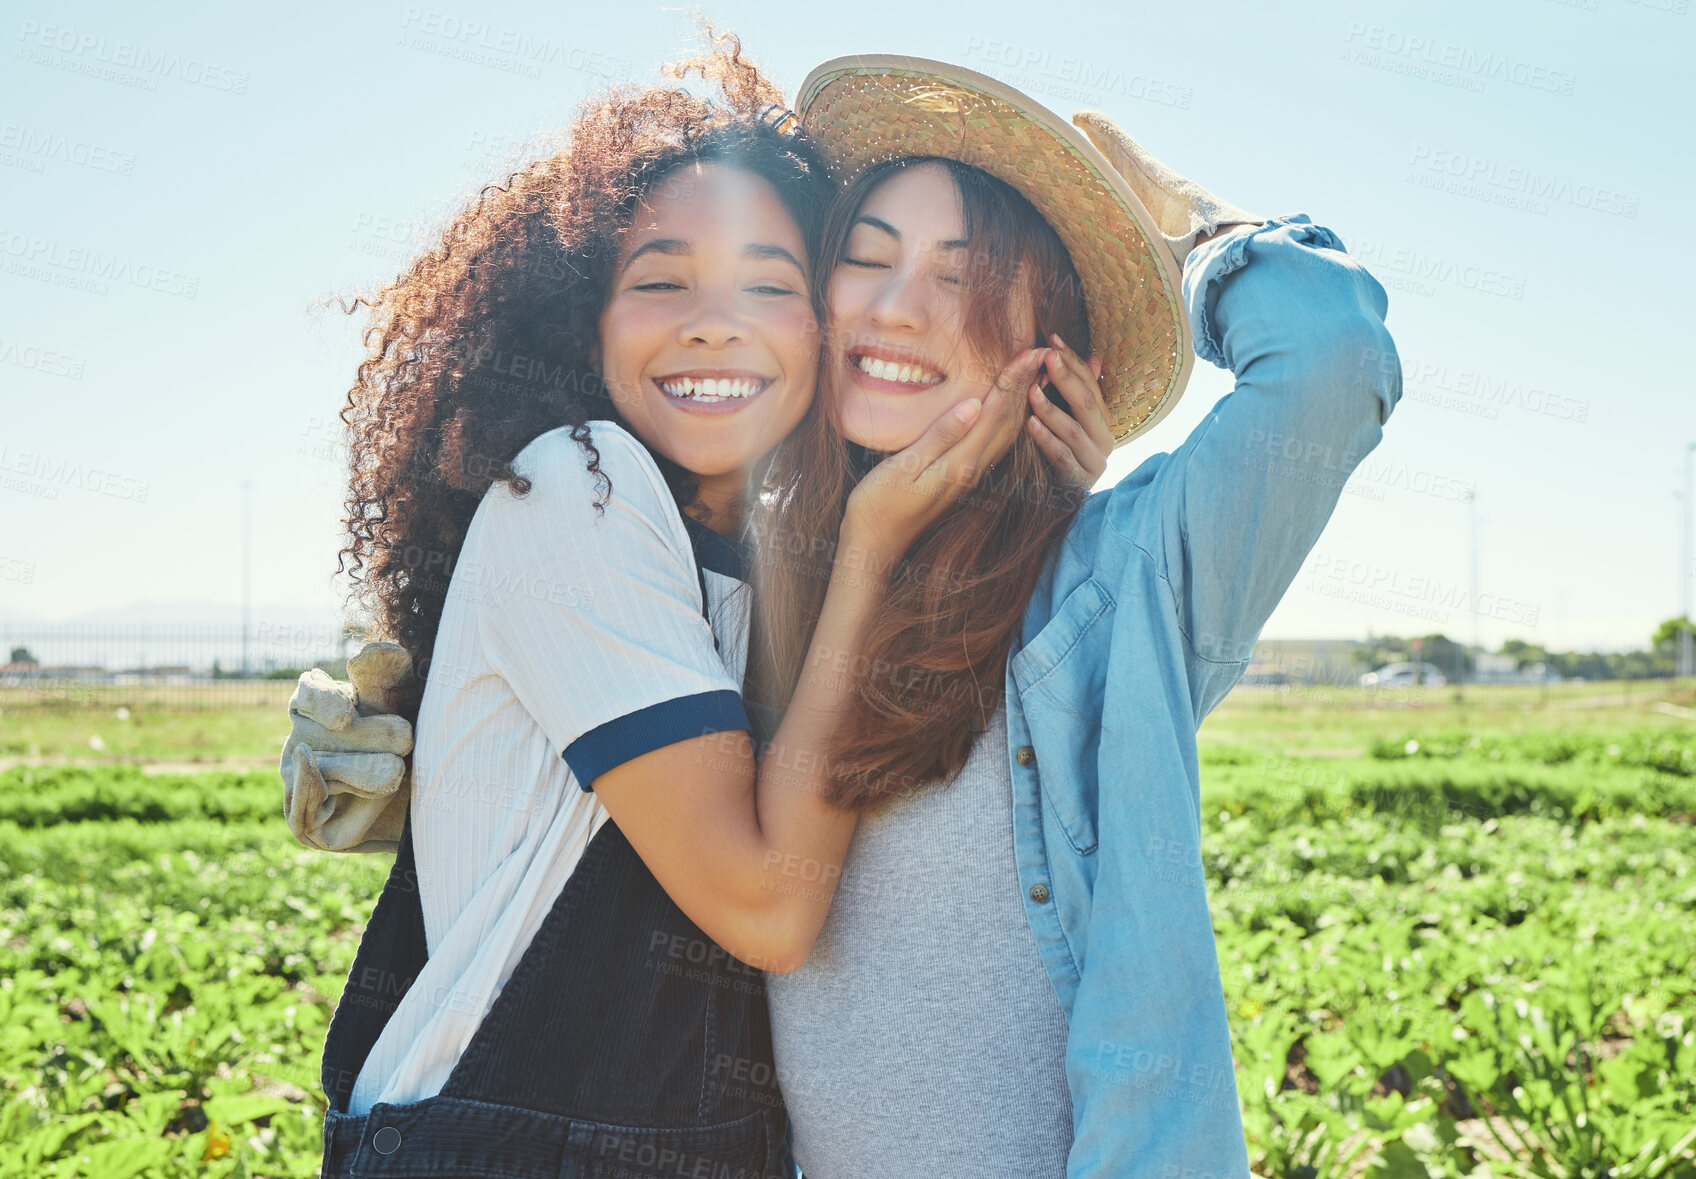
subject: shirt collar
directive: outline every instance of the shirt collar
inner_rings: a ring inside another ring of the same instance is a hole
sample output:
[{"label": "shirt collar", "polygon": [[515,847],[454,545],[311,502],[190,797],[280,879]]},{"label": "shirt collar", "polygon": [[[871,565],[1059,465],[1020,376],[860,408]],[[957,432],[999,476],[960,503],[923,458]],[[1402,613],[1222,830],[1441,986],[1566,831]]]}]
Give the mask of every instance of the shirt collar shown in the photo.
[{"label": "shirt collar", "polygon": [[683,512],[682,518],[697,561],[702,568],[740,581],[747,581],[751,547],[744,541],[718,533]]}]

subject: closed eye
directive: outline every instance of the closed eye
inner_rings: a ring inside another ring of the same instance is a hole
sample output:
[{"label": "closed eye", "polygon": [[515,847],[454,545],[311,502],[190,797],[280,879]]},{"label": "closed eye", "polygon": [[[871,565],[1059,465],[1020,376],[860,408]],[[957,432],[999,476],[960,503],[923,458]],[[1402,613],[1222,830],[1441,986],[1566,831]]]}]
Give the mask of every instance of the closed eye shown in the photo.
[{"label": "closed eye", "polygon": [[683,289],[682,285],[662,280],[656,280],[651,282],[634,285],[631,289],[641,291],[654,291],[677,290]]},{"label": "closed eye", "polygon": [[843,264],[861,268],[889,269],[887,264],[866,260],[858,259],[851,257],[844,257],[842,260]]},{"label": "closed eye", "polygon": [[771,296],[793,295],[798,293],[790,288],[767,284],[761,284],[749,288],[753,293]]}]

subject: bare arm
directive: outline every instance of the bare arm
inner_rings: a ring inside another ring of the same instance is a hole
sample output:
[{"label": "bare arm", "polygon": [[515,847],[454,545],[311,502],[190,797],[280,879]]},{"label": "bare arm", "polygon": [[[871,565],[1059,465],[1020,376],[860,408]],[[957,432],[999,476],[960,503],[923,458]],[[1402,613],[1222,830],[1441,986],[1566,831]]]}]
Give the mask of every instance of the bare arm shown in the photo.
[{"label": "bare arm", "polygon": [[757,772],[752,744],[746,733],[718,733],[659,748],[607,771],[592,783],[603,804],[673,901],[712,938],[740,960],[772,972],[793,971],[806,959],[828,912],[857,817],[824,801],[830,775],[826,757],[851,700],[853,677],[869,623],[887,588],[884,574],[920,534],[976,483],[977,474],[1007,450],[1022,425],[1024,392],[1047,350],[1033,350],[1016,357],[981,409],[966,402],[967,417],[948,412],[918,442],[873,470],[851,496],[833,572],[798,689]]},{"label": "bare arm", "polygon": [[828,777],[825,755],[851,699],[852,678],[835,667],[854,667],[867,625],[883,595],[885,579],[879,575],[856,576],[839,562],[830,584],[803,675],[792,702],[757,772],[751,738],[744,732],[717,733],[663,747],[607,771],[593,785],[603,804],[672,899],[727,951],[747,963],[777,973],[796,969],[806,958],[827,914],[858,814],[838,809],[825,800]]}]

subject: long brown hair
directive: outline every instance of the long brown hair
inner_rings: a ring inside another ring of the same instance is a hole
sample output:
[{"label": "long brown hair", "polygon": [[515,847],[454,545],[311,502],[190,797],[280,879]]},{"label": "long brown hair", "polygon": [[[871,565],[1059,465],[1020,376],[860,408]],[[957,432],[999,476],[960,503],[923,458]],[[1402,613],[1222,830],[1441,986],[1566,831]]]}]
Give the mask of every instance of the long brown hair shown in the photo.
[{"label": "long brown hair", "polygon": [[[478,504],[492,483],[504,482],[522,496],[531,485],[510,466],[519,451],[542,433],[566,425],[585,450],[587,468],[601,478],[601,502],[611,490],[586,424],[596,418],[623,421],[591,362],[623,235],[642,197],[677,166],[710,160],[727,162],[768,179],[812,246],[833,189],[814,147],[787,125],[781,92],[742,56],[738,39],[725,33],[707,55],[668,69],[677,78],[694,72],[718,85],[717,102],[676,87],[622,87],[584,104],[563,149],[485,188],[451,221],[438,244],[414,260],[397,279],[345,309],[370,308],[367,352],[340,416],[350,431],[350,480],[340,564],[386,633],[409,651],[418,672],[398,711],[415,718],[453,568]],[[695,492],[689,473],[650,449],[681,507],[689,504]]]},{"label": "long brown hair", "polygon": [[[1011,450],[950,513],[924,534],[892,573],[888,593],[871,626],[861,665],[839,670],[856,678],[850,715],[829,758],[832,800],[845,807],[868,808],[957,774],[1003,698],[1003,671],[1036,582],[1084,498],[1062,482],[1023,429]],[[827,217],[815,272],[821,301],[861,206],[872,190],[899,168],[937,162],[949,170],[960,196],[968,248],[964,334],[981,356],[1009,358],[1024,347],[1044,345],[1054,331],[1085,356],[1090,352],[1088,317],[1075,267],[1052,227],[1021,194],[1003,181],[956,161],[925,157],[891,161],[869,168],[848,184]],[[777,452],[763,509],[757,516],[761,559],[750,693],[771,718],[794,693],[828,585],[847,496],[880,456],[847,442],[830,418],[828,389],[822,386],[809,415]],[[1010,309],[1022,290],[1029,298],[1036,324],[1032,340],[1014,339]]]}]

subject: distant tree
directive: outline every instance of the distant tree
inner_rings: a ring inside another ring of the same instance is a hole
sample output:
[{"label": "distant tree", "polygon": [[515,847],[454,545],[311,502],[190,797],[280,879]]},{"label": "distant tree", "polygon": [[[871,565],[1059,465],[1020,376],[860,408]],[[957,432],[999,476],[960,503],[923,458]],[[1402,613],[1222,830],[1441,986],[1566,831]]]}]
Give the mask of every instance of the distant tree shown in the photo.
[{"label": "distant tree", "polygon": [[1408,658],[1434,664],[1451,680],[1465,679],[1471,667],[1471,661],[1464,647],[1439,632],[1422,636],[1418,639],[1419,651]]},{"label": "distant tree", "polygon": [[1663,647],[1675,651],[1680,631],[1696,633],[1696,625],[1686,618],[1674,617],[1666,620],[1657,628],[1651,638],[1651,647],[1658,650]]},{"label": "distant tree", "polygon": [[1604,680],[1621,678],[1618,657],[1596,652],[1585,653],[1573,652],[1552,652],[1546,663],[1565,679]]},{"label": "distant tree", "polygon": [[1665,678],[1671,676],[1675,668],[1675,656],[1672,651],[1652,651],[1634,650],[1617,657],[1619,669],[1617,678],[1626,679]]},{"label": "distant tree", "polygon": [[1410,641],[1393,636],[1374,636],[1372,639],[1354,648],[1351,654],[1352,661],[1368,669],[1375,669],[1390,663],[1410,660]]},{"label": "distant tree", "polygon": [[1514,658],[1516,669],[1522,669],[1537,663],[1551,664],[1552,657],[1545,647],[1516,639],[1509,639],[1502,644],[1499,653]]},{"label": "distant tree", "polygon": [[[1628,680],[1669,677],[1675,673],[1679,633],[1687,631],[1696,634],[1696,623],[1679,617],[1665,620],[1652,634],[1649,649],[1620,652],[1558,652],[1521,639],[1507,639],[1498,653],[1512,657],[1518,670],[1541,662],[1564,678],[1590,680]],[[1467,649],[1441,633],[1403,639],[1395,636],[1375,636],[1353,648],[1352,661],[1370,670],[1395,662],[1414,661],[1433,663],[1452,680],[1464,679],[1474,668]]]},{"label": "distant tree", "polygon": [[15,664],[37,665],[39,663],[27,647],[21,646],[11,648],[9,662]]},{"label": "distant tree", "polygon": [[1688,618],[1674,617],[1666,620],[1657,628],[1651,637],[1648,655],[1658,670],[1650,674],[1671,676],[1676,674],[1678,663],[1678,651],[1681,633],[1696,633],[1696,629]]},{"label": "distant tree", "polygon": [[1465,649],[1443,634],[1435,633],[1406,639],[1393,636],[1376,636],[1352,650],[1353,661],[1369,669],[1376,669],[1395,662],[1424,662],[1434,664],[1451,681],[1463,678],[1472,665]]}]

